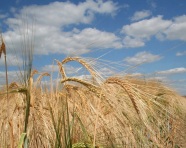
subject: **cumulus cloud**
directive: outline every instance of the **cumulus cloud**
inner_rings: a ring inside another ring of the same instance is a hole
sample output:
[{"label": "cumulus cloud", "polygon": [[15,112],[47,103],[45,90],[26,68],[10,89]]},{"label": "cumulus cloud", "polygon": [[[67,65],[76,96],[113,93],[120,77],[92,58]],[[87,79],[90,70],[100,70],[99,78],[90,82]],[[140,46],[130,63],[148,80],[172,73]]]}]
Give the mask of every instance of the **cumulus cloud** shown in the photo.
[{"label": "cumulus cloud", "polygon": [[29,18],[34,18],[37,23],[38,24],[46,26],[46,25],[51,26],[57,26],[59,27],[71,24],[88,23],[89,23],[93,20],[95,13],[106,14],[113,14],[118,9],[116,5],[116,4],[111,1],[109,1],[103,2],[102,0],[96,1],[91,0],[87,0],[87,1],[77,4],[77,5],[68,1],[66,2],[53,2],[47,5],[35,5],[24,7],[21,9],[19,14],[16,14],[16,18],[11,18],[7,20],[7,23],[17,23],[17,19],[20,18],[24,19],[24,17]]},{"label": "cumulus cloud", "polygon": [[127,57],[123,60],[126,62],[130,64],[135,65],[145,63],[150,63],[160,60],[162,57],[158,55],[155,55],[145,51],[141,52],[140,52],[136,54],[132,57]]},{"label": "cumulus cloud", "polygon": [[121,31],[121,33],[125,35],[124,40],[124,46],[131,47],[139,47],[144,46],[146,41],[150,40],[152,36],[157,36],[167,28],[171,25],[171,21],[169,20],[163,20],[163,17],[161,16],[156,16],[158,17],[153,17],[149,19],[145,19],[137,22],[135,22],[129,25],[124,25]]},{"label": "cumulus cloud", "polygon": [[131,21],[136,21],[149,17],[151,15],[151,11],[147,10],[141,10],[143,11],[138,11],[134,13],[135,14],[131,17]]},{"label": "cumulus cloud", "polygon": [[144,41],[140,38],[130,37],[131,36],[126,36],[125,38],[124,36],[123,42],[123,46],[127,48],[129,47],[133,48],[137,47],[141,47],[145,45]]},{"label": "cumulus cloud", "polygon": [[158,17],[154,17],[150,19],[147,19],[133,23],[132,24],[123,26],[122,30],[121,32],[128,35],[129,36],[136,38],[146,39],[146,40],[150,39],[150,37],[159,33],[160,32],[161,32],[171,25],[171,21],[167,20],[163,20],[162,17],[163,16],[156,16]]},{"label": "cumulus cloud", "polygon": [[160,16],[153,17],[149,19],[145,19],[132,23],[128,25],[124,25],[122,28],[121,32],[124,36],[124,41],[123,39],[124,45],[124,46],[129,47],[139,47],[144,46],[147,41],[148,41],[153,37],[155,37],[160,40],[179,40],[186,41],[186,34],[182,33],[185,32],[186,32],[186,15],[179,16],[172,19],[168,20],[163,19],[163,16],[159,15]]},{"label": "cumulus cloud", "polygon": [[113,33],[108,32],[99,30],[95,28],[85,28],[81,30],[75,28],[71,31],[66,31],[65,27],[70,25],[87,24],[92,22],[96,14],[105,14],[114,15],[118,7],[114,2],[110,1],[105,1],[100,0],[96,1],[91,0],[87,0],[87,1],[76,4],[69,2],[53,2],[47,5],[35,5],[24,7],[16,14],[14,18],[9,18],[5,21],[11,30],[4,33],[4,37],[7,43],[14,48],[19,49],[20,45],[20,40],[28,43],[32,43],[31,40],[34,35],[35,54],[43,54],[56,53],[72,55],[80,55],[88,52],[92,49],[97,48],[103,49],[108,48],[121,48],[122,44],[117,36]]},{"label": "cumulus cloud", "polygon": [[[116,48],[120,48],[122,47],[122,43],[120,42],[120,38],[118,37],[113,33],[97,30],[99,29],[91,28],[86,28],[82,30],[73,29],[75,30],[68,32],[61,32],[55,29],[48,29],[43,26],[43,27],[38,30],[35,34],[35,38],[34,42],[35,48],[35,54],[39,54],[46,55],[50,53],[56,53],[70,55],[80,55],[88,52],[92,49],[99,48],[97,49]],[[31,38],[26,38],[26,40],[23,40],[20,35],[13,32],[8,32],[5,34],[5,38],[8,44],[9,42],[11,47],[12,44],[12,48],[20,49],[20,45],[22,40],[28,44],[32,43],[29,39]],[[14,40],[11,39],[13,38]],[[10,43],[12,42],[13,44]],[[31,44],[30,47],[32,46]]]},{"label": "cumulus cloud", "polygon": [[178,68],[175,68],[163,71],[160,71],[156,73],[158,74],[166,74],[164,75],[175,74],[186,73],[186,68],[182,67]]},{"label": "cumulus cloud", "polygon": [[163,33],[165,37],[165,39],[174,40],[181,40],[186,41],[186,34],[182,32],[186,32],[186,15],[182,15],[182,16],[175,17],[172,22],[171,26],[169,26],[165,31],[164,29]]}]

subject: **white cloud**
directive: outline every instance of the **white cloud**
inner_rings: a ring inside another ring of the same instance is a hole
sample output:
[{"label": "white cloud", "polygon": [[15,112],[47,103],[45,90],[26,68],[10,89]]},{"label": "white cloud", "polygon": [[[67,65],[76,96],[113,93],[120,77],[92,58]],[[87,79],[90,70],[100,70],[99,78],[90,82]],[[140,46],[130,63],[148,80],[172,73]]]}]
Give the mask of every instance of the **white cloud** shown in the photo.
[{"label": "white cloud", "polygon": [[183,32],[186,32],[186,15],[182,15],[182,16],[175,17],[172,22],[171,26],[169,26],[165,31],[164,29],[163,33],[166,39],[173,40],[181,40],[186,41],[186,34]]},{"label": "white cloud", "polygon": [[42,54],[57,53],[71,55],[80,55],[88,52],[92,49],[97,48],[101,49],[110,48],[121,48],[122,44],[119,38],[113,33],[102,31],[95,28],[85,28],[81,30],[75,29],[71,31],[65,32],[65,26],[83,24],[87,24],[91,23],[96,13],[103,14],[107,14],[114,15],[118,7],[114,2],[110,1],[105,1],[99,0],[97,1],[89,0],[86,1],[78,4],[77,5],[70,2],[54,2],[47,5],[34,5],[26,7],[20,10],[20,13],[15,15],[15,18],[9,18],[6,22],[12,30],[4,33],[4,38],[11,48],[20,49],[21,41],[26,42],[31,45],[27,45],[32,47],[31,42],[32,37],[34,33],[35,54]]},{"label": "white cloud", "polygon": [[177,51],[176,56],[182,56],[186,55],[186,51],[182,51],[184,52],[178,52]]},{"label": "white cloud", "polygon": [[145,51],[141,52],[140,52],[135,55],[132,57],[127,57],[123,60],[130,64],[135,65],[145,63],[149,63],[157,61],[161,59],[163,57],[158,56],[160,55],[155,55]]},{"label": "white cloud", "polygon": [[138,11],[134,13],[135,14],[131,17],[131,21],[136,21],[149,17],[151,15],[151,11],[147,10],[141,10],[143,11]]},{"label": "white cloud", "polygon": [[[174,18],[171,20],[167,20],[163,19],[163,16],[159,16],[150,18],[151,19],[146,19],[127,25],[123,26],[121,33],[123,33],[125,35],[124,40],[124,44],[127,43],[128,43],[127,47],[139,47],[143,45],[154,36],[158,39],[161,40],[181,40],[186,41],[186,34],[182,33],[185,32],[186,32],[186,15],[182,15]],[[131,40],[131,43],[133,40],[133,43],[129,44]]]},{"label": "white cloud", "polygon": [[[120,38],[118,37],[113,33],[101,31],[94,28],[86,28],[82,30],[80,30],[74,29],[73,31],[69,32],[60,32],[59,30],[50,28],[50,29],[44,26],[41,28],[37,29],[37,32],[35,32],[35,44],[34,42],[35,48],[35,54],[42,54],[57,53],[71,55],[80,55],[88,52],[92,49],[99,48],[97,49],[116,48],[120,48],[122,47],[122,43],[120,42]],[[10,45],[11,48],[20,49],[21,41],[24,39],[21,39],[21,34],[17,34],[14,32],[10,32],[10,31],[4,34],[6,42]],[[30,37],[23,42],[27,42],[28,46],[31,46]],[[31,35],[31,31],[27,31],[30,32]]]},{"label": "white cloud", "polygon": [[160,36],[160,32],[161,33],[170,26],[172,22],[169,20],[163,20],[162,16],[156,16],[158,17],[153,17],[149,19],[145,19],[137,22],[131,23],[133,24],[123,26],[121,33],[125,35],[123,42],[125,47],[140,47],[145,45],[145,41],[146,42],[151,39],[152,36],[156,36],[156,37]]},{"label": "white cloud", "polygon": [[154,17],[150,19],[146,19],[138,22],[132,23],[133,24],[123,26],[123,27],[121,32],[129,36],[136,38],[146,39],[146,40],[150,39],[150,37],[159,33],[160,32],[161,32],[171,25],[171,21],[167,20],[163,20],[162,17],[163,16],[156,16],[158,17]]},{"label": "white cloud", "polygon": [[18,17],[24,19],[24,17],[29,18],[34,18],[37,23],[41,25],[56,26],[60,27],[71,24],[88,23],[89,23],[93,20],[95,13],[106,14],[111,14],[115,13],[118,8],[117,8],[116,4],[111,1],[108,1],[104,2],[101,0],[95,1],[91,0],[87,0],[87,1],[77,4],[77,5],[70,2],[53,2],[47,5],[34,5],[26,7],[24,7],[20,10],[20,14],[18,16],[16,13],[16,18],[11,18],[7,20],[7,23],[16,23],[18,18]]},{"label": "white cloud", "polygon": [[186,73],[186,68],[182,67],[178,68],[176,68],[163,71],[160,71],[156,73],[159,74],[163,74],[168,75],[169,74],[173,74]]},{"label": "white cloud", "polygon": [[126,47],[140,47],[145,45],[145,43],[151,39],[151,37],[155,36],[157,39],[162,40],[179,40],[186,41],[186,34],[182,33],[185,32],[186,32],[186,15],[182,15],[174,18],[170,20],[167,20],[163,19],[163,16],[159,16],[153,17],[149,19],[146,19],[123,26],[123,27],[121,31],[124,35],[124,40],[123,40],[125,48]]},{"label": "white cloud", "polygon": [[41,45],[39,41],[37,45],[38,47],[38,49],[43,49],[41,50],[37,50],[36,48],[38,54],[43,54],[54,53],[61,53],[69,55],[80,55],[89,52],[90,49],[99,48],[97,49],[114,48],[121,48],[122,46],[121,42],[120,44],[120,39],[115,35],[113,33],[105,32],[95,29],[91,28],[87,28],[77,32],[64,32],[62,33],[56,32],[51,36],[44,40],[40,39],[42,42],[42,44]]},{"label": "white cloud", "polygon": [[[78,67],[74,67],[70,65],[67,66],[65,63],[64,68],[65,72],[67,75],[76,74],[77,74],[77,73],[80,68]],[[40,69],[44,72],[50,72],[48,73],[53,72],[59,72],[59,68],[58,65],[46,65]]]},{"label": "white cloud", "polygon": [[128,48],[129,47],[133,48],[136,47],[141,47],[145,45],[145,44],[143,40],[139,38],[134,38],[129,36],[125,36],[127,37],[124,37],[123,42],[123,46]]}]

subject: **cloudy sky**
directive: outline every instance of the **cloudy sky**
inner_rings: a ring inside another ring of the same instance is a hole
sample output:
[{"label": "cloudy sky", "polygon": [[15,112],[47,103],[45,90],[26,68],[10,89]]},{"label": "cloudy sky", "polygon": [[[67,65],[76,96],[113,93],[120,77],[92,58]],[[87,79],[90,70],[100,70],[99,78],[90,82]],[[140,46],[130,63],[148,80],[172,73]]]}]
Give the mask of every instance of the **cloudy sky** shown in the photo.
[{"label": "cloudy sky", "polygon": [[[186,95],[186,22],[186,1],[182,0],[142,0],[138,1],[134,0],[78,0],[60,1],[45,0],[41,1],[35,0],[8,0],[4,1],[0,1],[0,28],[6,44],[9,69],[9,76],[13,79],[16,75],[16,70],[18,66],[23,60],[21,54],[25,43],[29,47],[34,46],[34,68],[41,72],[54,70],[58,71],[54,59],[62,60],[68,56],[80,56],[85,58],[94,63],[90,58],[96,58],[98,62],[95,65],[102,75],[109,75],[117,72],[125,74],[128,73],[143,75],[146,77],[159,79],[182,94]],[[4,62],[3,57],[0,60],[0,84],[4,83]],[[78,71],[78,67],[67,66],[68,73],[72,73]]]}]

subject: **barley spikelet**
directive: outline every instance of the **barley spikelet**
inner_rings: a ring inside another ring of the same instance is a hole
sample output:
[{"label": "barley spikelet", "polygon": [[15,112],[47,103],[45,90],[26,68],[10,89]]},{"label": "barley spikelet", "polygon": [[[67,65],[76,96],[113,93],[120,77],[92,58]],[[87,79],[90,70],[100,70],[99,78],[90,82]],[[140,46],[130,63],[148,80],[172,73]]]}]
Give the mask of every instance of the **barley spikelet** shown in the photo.
[{"label": "barley spikelet", "polygon": [[120,86],[125,90],[131,101],[138,115],[139,114],[140,114],[139,110],[135,101],[135,97],[133,92],[132,91],[130,87],[127,83],[123,81],[118,78],[114,77],[115,78],[108,78],[106,81],[106,83],[112,83],[110,84],[114,83]]}]

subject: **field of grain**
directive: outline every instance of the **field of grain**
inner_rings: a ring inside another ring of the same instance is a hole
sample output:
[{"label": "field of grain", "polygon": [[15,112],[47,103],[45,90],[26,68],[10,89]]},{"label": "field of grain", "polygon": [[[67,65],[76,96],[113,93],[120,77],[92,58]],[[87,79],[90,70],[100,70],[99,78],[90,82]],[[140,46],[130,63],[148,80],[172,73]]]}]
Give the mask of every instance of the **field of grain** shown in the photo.
[{"label": "field of grain", "polygon": [[[6,83],[0,91],[0,147],[5,148],[23,148],[55,148],[125,148],[139,148],[157,147],[164,148],[182,148],[186,147],[186,99],[160,82],[154,80],[150,80],[130,75],[121,75],[121,74],[105,77],[101,75],[101,69],[96,69],[92,66],[90,61],[85,58],[79,57],[67,57],[61,61],[55,60],[59,69],[58,71],[60,76],[57,82],[53,83],[51,74],[46,72],[42,73],[32,68],[33,54],[32,48],[23,50],[24,56],[23,69],[18,72],[19,82],[8,82],[8,72],[6,60],[6,48],[1,35],[1,42],[0,57],[4,55],[5,67]],[[74,76],[72,77],[67,75],[66,67],[64,65],[72,61],[78,63],[89,73],[89,77],[85,79],[82,77]],[[48,86],[42,83],[43,77],[49,77]],[[97,62],[95,58],[94,62]]]},{"label": "field of grain", "polygon": [[[147,80],[139,78],[135,78],[129,75],[121,76],[113,76],[106,78],[100,77],[99,72],[94,70],[85,59],[78,57],[69,57],[61,61],[56,61],[59,68],[59,72],[61,76],[60,82],[50,87],[44,86],[41,82],[43,77],[50,77],[49,73],[36,74],[39,72],[31,69],[27,70],[27,77],[23,78],[24,83],[13,82],[0,91],[0,102],[1,106],[0,111],[0,147],[25,147],[39,148],[44,147],[69,148],[98,147],[103,148],[146,147],[177,148],[186,147],[186,103],[185,98],[155,80]],[[64,64],[73,61],[78,62],[90,73],[91,77],[87,80],[76,77],[68,77],[64,68]]]}]

